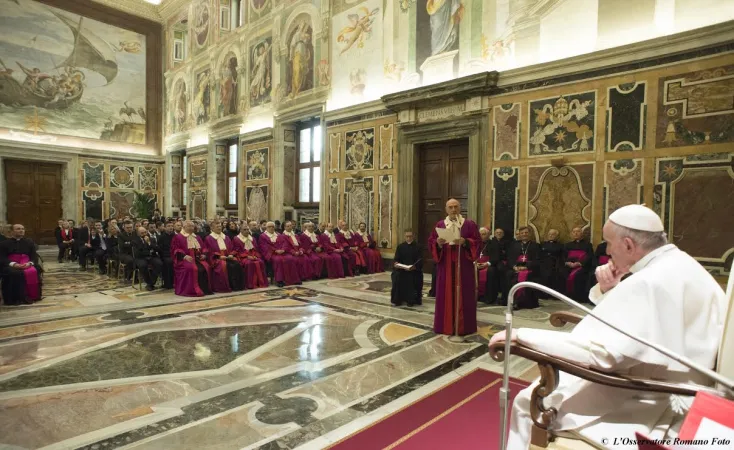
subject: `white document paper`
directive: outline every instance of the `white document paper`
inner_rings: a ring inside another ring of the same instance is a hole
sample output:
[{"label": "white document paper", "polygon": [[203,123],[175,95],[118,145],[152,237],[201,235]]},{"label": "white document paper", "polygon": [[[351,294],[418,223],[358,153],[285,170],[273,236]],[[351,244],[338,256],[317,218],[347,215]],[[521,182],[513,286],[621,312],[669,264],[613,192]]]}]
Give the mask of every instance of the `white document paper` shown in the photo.
[{"label": "white document paper", "polygon": [[[707,448],[719,449],[730,448],[731,442],[734,442],[734,429],[730,428],[705,417],[702,419],[694,437],[694,440],[707,440],[709,444]],[[722,444],[728,440],[728,445],[724,445]],[[714,444],[714,437],[716,440],[716,444]]]},{"label": "white document paper", "polygon": [[450,245],[454,245],[453,241],[460,238],[460,233],[458,228],[453,228],[449,229],[443,228],[435,228],[438,235],[438,238],[446,240]]}]

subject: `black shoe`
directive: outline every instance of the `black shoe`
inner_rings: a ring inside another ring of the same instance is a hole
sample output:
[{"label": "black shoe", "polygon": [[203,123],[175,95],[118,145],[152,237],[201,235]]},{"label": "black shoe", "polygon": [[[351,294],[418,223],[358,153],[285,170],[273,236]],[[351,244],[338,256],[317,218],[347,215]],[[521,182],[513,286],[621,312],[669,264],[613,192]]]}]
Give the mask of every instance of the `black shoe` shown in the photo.
[{"label": "black shoe", "polygon": [[79,270],[82,271],[87,271],[87,268],[82,266],[80,266]]},{"label": "black shoe", "polygon": [[151,291],[155,290],[155,287],[150,285],[147,285],[146,288],[146,290]]},{"label": "black shoe", "polygon": [[279,288],[283,288],[285,285],[285,283],[283,282],[277,282],[276,284]]}]

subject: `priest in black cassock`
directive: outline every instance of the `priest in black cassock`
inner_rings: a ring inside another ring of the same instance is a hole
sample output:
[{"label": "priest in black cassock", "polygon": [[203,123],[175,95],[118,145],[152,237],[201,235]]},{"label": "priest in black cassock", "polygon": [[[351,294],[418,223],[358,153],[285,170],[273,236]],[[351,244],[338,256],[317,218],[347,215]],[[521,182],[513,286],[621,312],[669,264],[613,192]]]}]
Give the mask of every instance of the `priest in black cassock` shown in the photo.
[{"label": "priest in black cassock", "polygon": [[561,271],[564,261],[564,246],[558,240],[560,233],[554,229],[550,229],[547,234],[547,240],[540,244],[540,257],[539,276],[538,281],[545,286],[559,292],[564,292],[564,288],[561,282]]},{"label": "priest in black cassock", "polygon": [[[394,262],[393,271],[391,275],[392,280],[391,301],[393,305],[398,306],[405,301],[408,306],[418,305],[422,305],[422,296],[423,278],[422,265],[423,249],[414,239],[413,230],[406,230],[404,236],[406,241],[398,245],[394,257]],[[409,268],[401,267],[408,266]]]},{"label": "priest in black cassock", "polygon": [[36,250],[36,246],[32,240],[25,238],[25,227],[20,224],[14,224],[12,228],[12,236],[0,243],[0,271],[3,277],[2,290],[5,305],[13,305],[28,304],[41,299],[42,293],[42,281],[40,275],[42,271]]},{"label": "priest in black cassock", "polygon": [[567,296],[578,302],[589,302],[588,296],[589,292],[588,280],[593,261],[593,257],[594,251],[592,246],[583,236],[583,231],[581,227],[574,227],[571,233],[572,241],[565,244],[564,249],[564,266],[563,271],[565,283],[565,290]]},{"label": "priest in black cassock", "polygon": [[[533,281],[537,282],[539,266],[540,247],[535,241],[530,239],[530,229],[526,225],[518,229],[519,240],[513,242],[508,249],[507,256],[507,277],[506,294],[516,283],[524,281]],[[517,309],[536,308],[539,306],[538,299],[538,293],[536,290],[523,288],[516,292],[514,299],[514,303],[513,308]],[[508,294],[504,298],[508,299]]]}]

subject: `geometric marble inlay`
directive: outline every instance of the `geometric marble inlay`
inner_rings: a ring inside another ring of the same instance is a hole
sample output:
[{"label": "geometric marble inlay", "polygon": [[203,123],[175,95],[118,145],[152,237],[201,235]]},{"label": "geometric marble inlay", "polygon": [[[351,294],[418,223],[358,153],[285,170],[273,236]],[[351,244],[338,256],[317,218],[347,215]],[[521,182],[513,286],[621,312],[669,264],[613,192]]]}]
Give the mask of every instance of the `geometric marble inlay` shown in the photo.
[{"label": "geometric marble inlay", "polygon": [[493,128],[494,136],[493,143],[495,160],[508,159],[519,159],[519,154],[521,119],[521,103],[513,103],[515,104],[499,105],[494,107],[494,121]]},{"label": "geometric marble inlay", "polygon": [[530,136],[528,142],[528,155],[532,157],[569,153],[590,152],[594,151],[595,116],[596,90],[587,92],[563,95],[529,102],[529,112]]},{"label": "geometric marble inlay", "polygon": [[45,368],[30,372],[0,383],[0,391],[8,391],[37,388],[48,386],[89,382],[105,380],[217,369],[296,327],[297,323],[283,323],[169,331],[156,331],[136,337],[119,344],[97,350]]},{"label": "geometric marble inlay", "polygon": [[385,343],[392,344],[404,341],[418,335],[426,333],[426,331],[417,328],[395,323],[390,323],[380,328],[380,336]]},{"label": "geometric marble inlay", "polygon": [[636,83],[627,83],[608,88],[608,102],[606,128],[607,126],[607,151],[622,151],[641,150],[644,144],[645,116],[647,107],[646,102],[646,83],[641,81]]}]

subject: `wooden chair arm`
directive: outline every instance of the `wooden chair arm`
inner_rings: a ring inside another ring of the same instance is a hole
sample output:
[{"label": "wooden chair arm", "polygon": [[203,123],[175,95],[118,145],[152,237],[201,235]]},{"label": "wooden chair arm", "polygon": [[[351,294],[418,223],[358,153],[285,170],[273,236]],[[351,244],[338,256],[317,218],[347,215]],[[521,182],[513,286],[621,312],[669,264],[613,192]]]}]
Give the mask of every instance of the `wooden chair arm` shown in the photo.
[{"label": "wooden chair arm", "polygon": [[[535,350],[513,342],[511,346],[511,354],[525,358],[535,362],[542,366],[548,366],[586,380],[607,386],[619,388],[679,395],[694,396],[699,392],[708,392],[717,396],[722,395],[713,388],[696,385],[662,381],[626,376],[614,373],[608,373],[583,367],[576,364]],[[500,362],[504,361],[504,342],[498,342],[489,346],[489,353],[493,360]]]},{"label": "wooden chair arm", "polygon": [[562,327],[568,323],[573,324],[577,324],[584,318],[577,314],[566,311],[560,311],[558,312],[552,313],[549,320],[552,325],[556,327]]}]

